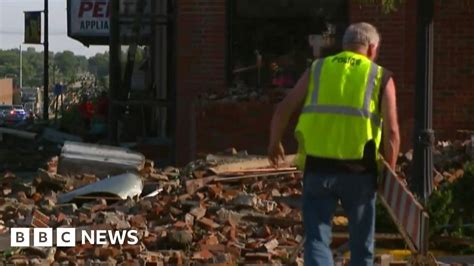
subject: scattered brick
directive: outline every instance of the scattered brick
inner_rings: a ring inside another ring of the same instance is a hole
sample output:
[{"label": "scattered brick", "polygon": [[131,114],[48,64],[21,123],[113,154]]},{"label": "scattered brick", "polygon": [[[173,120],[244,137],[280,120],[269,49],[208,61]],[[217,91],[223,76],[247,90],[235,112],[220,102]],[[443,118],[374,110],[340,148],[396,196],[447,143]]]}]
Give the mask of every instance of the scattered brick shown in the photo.
[{"label": "scattered brick", "polygon": [[[83,199],[66,204],[56,204],[56,192],[61,193],[98,180],[95,175],[61,176],[52,171],[39,170],[38,174],[40,183],[34,183],[30,190],[26,185],[10,186],[13,177],[0,184],[0,232],[15,225],[42,227],[70,226],[75,227],[85,226],[89,229],[139,229],[140,241],[137,245],[106,246],[79,245],[75,247],[58,249],[52,258],[57,262],[97,265],[244,265],[249,264],[286,265],[291,260],[292,265],[302,265],[302,251],[293,251],[304,242],[301,214],[296,202],[301,193],[302,174],[288,168],[280,174],[277,169],[241,169],[226,156],[221,161],[217,155],[215,161],[199,160],[182,169],[170,167],[164,170],[156,169],[152,161],[146,161],[143,176],[144,182],[165,190],[156,196],[144,199],[112,200],[98,196],[93,199]],[[454,182],[463,176],[463,171],[458,169],[440,168],[435,183]],[[36,259],[26,251],[26,255],[16,255],[0,259],[0,265],[29,263]],[[226,164],[226,160],[239,170],[222,167],[226,170],[221,175],[209,169]],[[347,218],[338,215],[332,221],[342,230],[347,227]],[[378,256],[375,262],[385,266],[390,259],[385,256]],[[47,183],[51,187],[34,188]],[[271,176],[259,177],[271,172]]]},{"label": "scattered brick", "polygon": [[210,229],[214,230],[220,227],[220,225],[216,223],[212,220],[208,218],[204,217],[196,221],[208,229]]},{"label": "scattered brick", "polygon": [[196,219],[197,220],[198,220],[205,216],[207,210],[204,208],[200,207],[196,207],[194,208],[190,211],[190,215],[191,213]]}]

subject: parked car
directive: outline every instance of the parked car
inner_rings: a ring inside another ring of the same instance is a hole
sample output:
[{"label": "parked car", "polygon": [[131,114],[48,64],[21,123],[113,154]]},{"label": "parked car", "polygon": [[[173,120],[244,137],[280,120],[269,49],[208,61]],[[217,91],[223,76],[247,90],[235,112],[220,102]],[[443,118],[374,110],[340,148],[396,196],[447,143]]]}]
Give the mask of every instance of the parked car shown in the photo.
[{"label": "parked car", "polygon": [[14,109],[12,105],[0,105],[0,125],[5,125],[5,123],[7,116],[9,116],[12,110]]},{"label": "parked car", "polygon": [[26,120],[27,116],[27,114],[22,105],[2,105],[1,107],[0,105],[1,115],[1,119],[4,125],[15,125]]}]

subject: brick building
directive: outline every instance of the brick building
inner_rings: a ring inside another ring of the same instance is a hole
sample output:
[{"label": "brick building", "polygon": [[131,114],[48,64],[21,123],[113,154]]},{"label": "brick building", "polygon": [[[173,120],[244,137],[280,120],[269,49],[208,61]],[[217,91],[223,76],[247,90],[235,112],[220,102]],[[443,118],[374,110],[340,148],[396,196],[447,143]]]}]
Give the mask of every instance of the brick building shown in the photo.
[{"label": "brick building", "polygon": [[[215,152],[230,147],[247,150],[252,153],[265,153],[268,139],[270,119],[275,106],[280,98],[274,96],[272,89],[265,90],[265,96],[251,97],[247,100],[234,101],[224,100],[202,100],[201,94],[226,94],[232,85],[232,69],[236,68],[232,45],[240,32],[232,28],[239,16],[239,8],[225,0],[183,0],[178,2],[177,35],[177,110],[176,152],[178,164],[183,164],[195,157],[199,152]],[[472,49],[474,45],[474,5],[467,0],[455,0],[451,1],[436,1],[434,25],[434,127],[437,139],[458,138],[457,129],[473,129],[474,117],[474,61]],[[416,27],[416,1],[404,1],[395,12],[384,14],[378,4],[360,4],[352,0],[339,0],[338,5],[328,6],[329,13],[338,14],[338,18],[330,18],[337,28],[336,35],[341,32],[340,28],[352,22],[367,21],[377,26],[382,36],[381,54],[378,62],[394,72],[397,87],[399,116],[403,150],[407,150],[411,145],[413,137],[414,110]],[[250,20],[240,23],[252,29],[252,22],[258,27],[271,24],[280,25],[282,20],[295,19],[290,17],[276,18],[272,11],[263,11],[257,8],[242,11]],[[291,20],[286,24],[294,25],[295,31],[305,25],[313,25],[314,20],[301,21]],[[295,146],[290,129],[285,140],[288,152],[294,151]],[[288,5],[295,1],[254,1],[253,4],[262,2]],[[281,43],[274,40],[264,41],[276,46]],[[277,33],[285,32],[284,27],[277,26]],[[261,19],[251,18],[261,13],[265,16]],[[264,64],[270,62],[265,62],[265,51],[262,51]],[[308,29],[305,34],[311,34],[312,29]],[[289,10],[293,6],[283,6]],[[318,1],[322,3],[333,1]]]},{"label": "brick building", "polygon": [[6,79],[0,79],[0,104],[5,104],[9,105],[13,103],[14,87],[13,79],[9,78],[4,78]]}]

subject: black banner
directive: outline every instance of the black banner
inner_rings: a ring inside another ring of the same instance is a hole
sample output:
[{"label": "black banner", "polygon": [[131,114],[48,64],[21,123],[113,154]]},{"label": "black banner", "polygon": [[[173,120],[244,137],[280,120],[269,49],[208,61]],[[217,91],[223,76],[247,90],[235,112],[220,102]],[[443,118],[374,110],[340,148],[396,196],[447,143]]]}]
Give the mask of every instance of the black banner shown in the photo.
[{"label": "black banner", "polygon": [[41,44],[41,14],[40,10],[35,12],[25,12],[25,23],[24,42],[28,44]]}]

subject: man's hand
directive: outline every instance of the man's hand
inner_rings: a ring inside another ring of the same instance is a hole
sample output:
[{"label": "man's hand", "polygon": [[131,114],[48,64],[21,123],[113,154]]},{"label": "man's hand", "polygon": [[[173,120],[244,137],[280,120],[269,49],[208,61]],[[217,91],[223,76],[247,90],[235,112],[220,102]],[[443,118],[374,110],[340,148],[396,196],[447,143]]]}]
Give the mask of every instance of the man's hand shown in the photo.
[{"label": "man's hand", "polygon": [[277,168],[278,168],[280,159],[283,161],[285,161],[285,153],[283,145],[282,145],[280,141],[279,143],[273,144],[270,145],[268,151],[268,157],[271,164],[273,166]]}]

